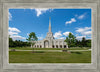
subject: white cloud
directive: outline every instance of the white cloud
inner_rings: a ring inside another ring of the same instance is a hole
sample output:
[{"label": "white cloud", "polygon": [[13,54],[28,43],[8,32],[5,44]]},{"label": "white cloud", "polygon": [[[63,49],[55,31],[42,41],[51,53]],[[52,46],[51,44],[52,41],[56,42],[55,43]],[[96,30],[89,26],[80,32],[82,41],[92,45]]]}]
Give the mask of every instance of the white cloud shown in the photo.
[{"label": "white cloud", "polygon": [[21,31],[18,29],[14,27],[9,27],[9,33],[10,37],[14,40],[19,40],[26,39],[26,38],[19,35],[18,35]]},{"label": "white cloud", "polygon": [[13,27],[9,27],[8,30],[9,30],[9,34],[10,36],[15,35],[16,35],[20,32],[22,32],[18,29]]},{"label": "white cloud", "polygon": [[83,28],[77,28],[76,32],[81,33],[83,35],[91,35],[91,27],[85,27]]},{"label": "white cloud", "polygon": [[81,40],[82,40],[83,37],[87,38],[85,37],[87,36],[77,36],[76,39]]},{"label": "white cloud", "polygon": [[82,34],[86,35],[91,35],[92,32],[91,31],[87,31]]},{"label": "white cloud", "polygon": [[86,27],[82,28],[77,28],[76,32],[83,32],[91,29],[91,27]]},{"label": "white cloud", "polygon": [[37,36],[38,40],[42,40],[44,38],[43,35],[44,34],[38,34]]},{"label": "white cloud", "polygon": [[65,39],[67,37],[61,37],[58,39]]},{"label": "white cloud", "polygon": [[[70,32],[67,32],[61,33],[61,31],[57,31],[59,32],[55,32],[54,37],[54,38],[59,39],[65,39],[66,37],[64,36],[68,36]],[[73,34],[73,33],[72,32],[72,34]]]},{"label": "white cloud", "polygon": [[78,19],[83,19],[85,17],[86,13],[83,14],[79,16],[78,15]]},{"label": "white cloud", "polygon": [[87,40],[92,38],[90,37],[87,38],[87,37],[88,36],[76,36],[76,39],[81,40],[82,40],[83,37],[85,37],[86,39]]},{"label": "white cloud", "polygon": [[39,8],[34,10],[37,12],[37,17],[38,17],[42,14],[49,10],[48,8],[41,8],[43,9]]},{"label": "white cloud", "polygon": [[8,18],[10,22],[12,19],[12,15],[9,11],[9,15]]},{"label": "white cloud", "polygon": [[87,37],[91,38],[91,32],[92,34],[91,29],[91,27],[86,27],[82,28],[77,28],[76,32],[78,33],[83,36],[78,36],[78,34],[77,34],[76,38],[79,39],[81,39],[83,37],[89,38]]},{"label": "white cloud", "polygon": [[13,27],[9,27],[9,31],[12,32],[20,32],[20,30],[14,27],[12,28]]},{"label": "white cloud", "polygon": [[63,35],[68,36],[70,32],[64,32]]},{"label": "white cloud", "polygon": [[71,18],[71,20],[69,21],[65,21],[67,22],[64,24],[68,25],[66,24],[70,24],[77,21],[76,20],[75,18]]},{"label": "white cloud", "polygon": [[62,36],[61,31],[59,31],[55,33],[54,36],[56,38],[60,38]]},{"label": "white cloud", "polygon": [[10,37],[14,40],[20,40],[25,39],[27,38],[17,35],[11,35]]},{"label": "white cloud", "polygon": [[9,31],[9,34],[10,36],[18,34],[18,32],[15,32]]},{"label": "white cloud", "polygon": [[29,36],[29,33],[27,33],[27,36]]},{"label": "white cloud", "polygon": [[43,38],[42,36],[37,38],[40,40],[44,39]]}]

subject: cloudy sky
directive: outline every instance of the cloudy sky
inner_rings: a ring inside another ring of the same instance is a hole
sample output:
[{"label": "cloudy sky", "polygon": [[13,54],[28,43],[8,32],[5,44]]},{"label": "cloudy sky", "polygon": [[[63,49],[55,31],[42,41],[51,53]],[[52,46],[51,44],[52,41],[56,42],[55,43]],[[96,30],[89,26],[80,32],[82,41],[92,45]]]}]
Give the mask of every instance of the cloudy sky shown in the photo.
[{"label": "cloudy sky", "polygon": [[82,37],[86,37],[86,39],[91,39],[91,9],[50,9],[44,8],[34,9],[30,8],[32,9],[9,9],[9,17],[8,15],[9,21],[9,31],[8,29],[10,37],[14,39],[12,40],[19,40],[26,41],[26,37],[27,39],[30,32],[35,32],[37,37],[38,37],[39,40],[43,39],[44,37],[45,39],[46,34],[48,31],[49,21],[49,17],[51,17],[51,21],[52,31],[54,35],[55,38],[58,39],[64,39],[68,36],[69,32],[70,32],[75,35],[77,39],[81,40]]}]

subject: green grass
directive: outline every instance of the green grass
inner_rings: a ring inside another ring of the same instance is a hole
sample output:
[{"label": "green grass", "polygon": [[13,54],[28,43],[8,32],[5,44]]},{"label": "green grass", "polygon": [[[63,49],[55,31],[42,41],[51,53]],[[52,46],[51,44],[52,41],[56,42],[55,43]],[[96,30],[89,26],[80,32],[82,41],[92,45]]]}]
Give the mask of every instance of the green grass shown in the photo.
[{"label": "green grass", "polygon": [[[71,48],[66,49],[68,48],[34,48],[34,50],[67,50],[65,49],[70,50],[87,50],[91,48],[86,47],[82,48],[78,47],[73,47]],[[33,50],[33,48],[28,47],[24,48],[26,47],[17,47],[15,48],[8,48],[10,49],[23,50]]]},{"label": "green grass", "polygon": [[12,51],[9,51],[9,62],[12,63],[91,63],[91,51],[76,52],[69,53],[67,52],[45,52],[41,51],[43,52],[32,53],[32,51],[14,51],[16,52]]}]

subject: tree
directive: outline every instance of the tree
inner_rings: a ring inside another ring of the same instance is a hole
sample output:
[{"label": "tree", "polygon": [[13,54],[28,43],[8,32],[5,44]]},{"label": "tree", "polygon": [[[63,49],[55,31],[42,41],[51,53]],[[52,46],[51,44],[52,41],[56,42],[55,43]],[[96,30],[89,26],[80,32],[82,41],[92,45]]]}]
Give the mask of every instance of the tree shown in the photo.
[{"label": "tree", "polygon": [[84,36],[82,39],[82,47],[86,47],[86,40]]},{"label": "tree", "polygon": [[17,40],[13,41],[13,40],[9,35],[9,47],[26,47],[32,45],[28,42],[24,42],[20,40]]},{"label": "tree", "polygon": [[80,48],[84,47],[82,45],[82,41],[80,39],[78,42],[78,47],[82,47]]},{"label": "tree", "polygon": [[12,38],[11,39],[9,35],[9,47],[14,47],[13,39]]},{"label": "tree", "polygon": [[33,32],[32,31],[29,35],[28,39],[25,39],[30,42],[31,42],[31,47],[35,44],[34,40],[35,41],[39,40],[38,39],[35,33]]},{"label": "tree", "polygon": [[79,47],[80,41],[76,39],[75,46],[75,47]]},{"label": "tree", "polygon": [[69,33],[68,38],[67,36],[65,42],[67,42],[68,46],[69,47],[73,47],[77,45],[75,45],[76,39],[76,37],[71,33]]},{"label": "tree", "polygon": [[90,40],[86,40],[86,43],[87,47],[91,47],[91,40],[89,39]]}]

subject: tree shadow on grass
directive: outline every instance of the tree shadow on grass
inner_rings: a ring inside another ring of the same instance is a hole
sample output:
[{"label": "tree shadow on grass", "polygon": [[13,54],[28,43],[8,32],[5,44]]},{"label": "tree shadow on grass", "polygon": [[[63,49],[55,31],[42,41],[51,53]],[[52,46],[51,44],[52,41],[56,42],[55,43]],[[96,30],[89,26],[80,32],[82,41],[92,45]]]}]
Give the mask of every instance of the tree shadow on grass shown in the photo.
[{"label": "tree shadow on grass", "polygon": [[70,53],[82,54],[81,52],[72,52]]}]

